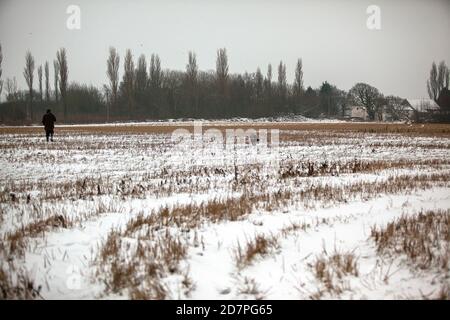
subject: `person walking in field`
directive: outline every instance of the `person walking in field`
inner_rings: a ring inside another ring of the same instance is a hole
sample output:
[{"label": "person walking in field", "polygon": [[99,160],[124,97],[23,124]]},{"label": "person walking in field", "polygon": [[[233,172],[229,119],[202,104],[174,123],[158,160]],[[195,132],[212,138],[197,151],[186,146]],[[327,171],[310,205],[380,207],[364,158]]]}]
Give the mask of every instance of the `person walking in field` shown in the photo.
[{"label": "person walking in field", "polygon": [[43,115],[42,123],[44,126],[46,134],[46,138],[47,142],[49,142],[49,138],[53,143],[54,125],[55,121],[56,123],[56,117],[52,114],[50,109],[49,108],[44,116]]}]

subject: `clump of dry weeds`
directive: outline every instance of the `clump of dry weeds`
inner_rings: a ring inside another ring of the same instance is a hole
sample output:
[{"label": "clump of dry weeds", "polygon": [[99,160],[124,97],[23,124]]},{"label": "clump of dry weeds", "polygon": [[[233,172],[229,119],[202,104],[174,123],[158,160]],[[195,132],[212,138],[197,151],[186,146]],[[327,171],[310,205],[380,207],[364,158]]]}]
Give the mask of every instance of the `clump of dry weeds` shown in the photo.
[{"label": "clump of dry weeds", "polygon": [[29,238],[33,238],[39,236],[39,235],[44,236],[45,232],[57,228],[66,228],[72,225],[72,222],[61,215],[55,215],[48,218],[36,221],[23,226],[19,229],[12,232],[8,232],[4,237],[5,243],[8,243],[8,248],[1,246],[0,249],[5,249],[8,254],[16,254],[23,255],[24,251],[28,242]]},{"label": "clump of dry weeds", "polygon": [[[101,278],[106,288],[106,292],[124,293],[133,299],[166,299],[170,294],[163,280],[170,275],[179,274],[183,277],[181,282],[187,294],[191,291],[193,284],[188,275],[179,268],[180,264],[187,256],[187,245],[179,235],[172,234],[169,229],[158,230],[152,229],[142,236],[138,231],[136,222],[130,222],[124,231],[112,230],[101,247],[95,261],[98,267],[96,276]],[[139,221],[145,226],[142,216]]]},{"label": "clump of dry weeds", "polygon": [[373,226],[371,230],[371,237],[375,242],[379,254],[392,256],[397,255],[404,254],[413,265],[421,269],[427,269],[434,266],[445,272],[449,271],[450,248],[450,211],[427,211],[411,216],[403,216],[388,224],[384,228]]},{"label": "clump of dry weeds", "polygon": [[310,266],[311,267],[316,278],[319,281],[321,285],[317,293],[311,295],[311,298],[319,299],[326,293],[339,296],[341,294],[346,290],[350,290],[349,284],[345,280],[347,276],[359,277],[358,258],[351,252],[340,253],[336,251],[329,256],[325,250]]},{"label": "clump of dry weeds", "polygon": [[239,241],[234,249],[233,254],[234,260],[237,268],[241,269],[249,265],[259,256],[265,256],[269,254],[275,250],[279,248],[278,238],[273,235],[268,235],[258,234],[251,238],[247,238],[246,242],[243,247]]},{"label": "clump of dry weeds", "polygon": [[27,300],[41,298],[40,291],[41,293],[41,286],[36,286],[34,282],[28,275],[25,271],[21,269],[15,271],[17,272],[12,272],[12,267],[10,263],[8,268],[5,268],[5,266],[0,266],[0,300],[10,300],[14,299]]}]

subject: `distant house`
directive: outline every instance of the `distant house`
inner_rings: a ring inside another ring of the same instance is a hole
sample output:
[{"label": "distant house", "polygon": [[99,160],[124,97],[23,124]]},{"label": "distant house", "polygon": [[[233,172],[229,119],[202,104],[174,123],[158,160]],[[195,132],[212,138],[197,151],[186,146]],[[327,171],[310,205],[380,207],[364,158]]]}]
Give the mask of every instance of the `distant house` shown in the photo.
[{"label": "distant house", "polygon": [[363,106],[354,105],[346,108],[345,117],[346,118],[348,118],[352,120],[367,121],[368,119],[368,115],[366,110]]},{"label": "distant house", "polygon": [[[392,105],[388,103],[380,108],[375,116],[376,121],[396,121],[394,120],[407,121],[409,120],[416,121],[422,120],[430,118],[434,114],[440,111],[439,105],[433,99],[404,99],[403,102]],[[369,120],[368,114],[366,110],[363,106],[354,105],[347,108],[345,118],[353,120],[365,121]]]},{"label": "distant house", "polygon": [[439,106],[434,100],[430,99],[405,99],[404,104],[405,106],[409,106],[412,110],[421,113],[433,112],[441,110]]},{"label": "distant house", "polygon": [[405,99],[402,104],[403,110],[408,119],[416,121],[428,118],[434,113],[440,112],[440,107],[434,100],[430,99],[426,99],[422,98],[423,99]]}]

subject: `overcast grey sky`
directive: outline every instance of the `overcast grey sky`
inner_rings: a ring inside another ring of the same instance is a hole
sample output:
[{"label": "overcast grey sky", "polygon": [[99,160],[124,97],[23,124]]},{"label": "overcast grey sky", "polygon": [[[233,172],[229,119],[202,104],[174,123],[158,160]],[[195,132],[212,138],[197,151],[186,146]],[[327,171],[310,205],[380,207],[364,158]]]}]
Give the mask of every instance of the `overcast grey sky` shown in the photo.
[{"label": "overcast grey sky", "polygon": [[[109,46],[116,46],[122,59],[127,48],[132,50],[135,60],[143,52],[149,59],[150,53],[159,53],[164,68],[185,70],[188,50],[196,51],[200,70],[215,69],[216,49],[227,47],[231,72],[254,72],[259,65],[265,74],[269,61],[274,67],[282,59],[287,65],[288,80],[292,81],[297,58],[303,58],[305,86],[317,87],[326,80],[347,91],[357,82],[365,82],[377,87],[385,94],[392,94],[413,98],[426,97],[426,81],[432,61],[445,60],[450,66],[450,0],[280,0],[156,0],[146,1],[30,0],[0,0],[0,40],[3,50],[3,79],[15,76],[21,88],[25,87],[23,76],[24,56],[27,49],[31,49],[37,65],[54,59],[57,48],[66,47],[69,61],[69,80],[100,86],[106,82],[106,60]],[[66,28],[67,8],[72,3],[81,8],[81,30],[70,30]],[[366,25],[368,15],[365,10],[372,4],[381,7],[381,30],[369,30]]]}]

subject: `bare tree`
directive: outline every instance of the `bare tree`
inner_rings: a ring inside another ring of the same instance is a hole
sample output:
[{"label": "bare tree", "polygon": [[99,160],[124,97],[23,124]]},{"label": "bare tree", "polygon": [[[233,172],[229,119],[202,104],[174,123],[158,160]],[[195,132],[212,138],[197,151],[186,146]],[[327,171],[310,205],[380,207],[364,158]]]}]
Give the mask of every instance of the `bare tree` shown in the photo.
[{"label": "bare tree", "polygon": [[399,97],[390,95],[385,98],[386,102],[386,113],[390,116],[393,121],[399,121],[410,120],[409,117],[409,113],[407,109],[405,109],[403,105],[404,99],[403,99]]},{"label": "bare tree", "polygon": [[216,76],[218,84],[219,91],[221,95],[226,95],[227,90],[228,76],[228,72],[229,70],[227,53],[225,48],[224,48],[217,50],[216,69]]},{"label": "bare tree", "polygon": [[375,116],[378,112],[379,105],[381,94],[376,88],[364,83],[358,83],[350,89],[349,94],[355,103],[362,106],[366,109],[368,116],[370,120],[374,120]]},{"label": "bare tree", "polygon": [[[6,81],[6,100],[9,102],[17,102],[18,100],[18,89],[16,79],[14,76],[13,79],[7,78]],[[16,113],[16,103],[12,103],[12,114],[15,119]]]},{"label": "bare tree", "polygon": [[195,114],[197,113],[197,101],[198,103],[197,94],[197,87],[198,71],[198,67],[196,58],[196,54],[193,52],[188,52],[188,63],[186,66],[186,73],[187,87],[188,93],[187,91],[188,99],[189,103],[188,104],[191,110],[189,111]]},{"label": "bare tree", "polygon": [[106,121],[109,122],[110,116],[111,95],[111,88],[104,84],[102,88],[103,88],[105,98],[106,110]]},{"label": "bare tree", "polygon": [[42,65],[40,65],[37,70],[38,75],[39,93],[40,101],[44,100],[43,99],[43,88],[42,84],[43,74],[43,70]]},{"label": "bare tree", "polygon": [[45,85],[45,98],[47,102],[50,101],[50,87],[49,70],[49,65],[48,61],[46,61],[44,67]]},{"label": "bare tree", "polygon": [[56,103],[58,103],[59,97],[58,93],[59,81],[59,65],[57,60],[55,60],[53,61],[54,71],[54,91],[55,99]]},{"label": "bare tree", "polygon": [[302,59],[298,59],[295,71],[295,76],[293,90],[294,88],[294,95],[295,97],[299,97],[302,93],[304,89],[303,86],[303,76]]},{"label": "bare tree", "polygon": [[110,47],[109,52],[109,57],[107,61],[107,75],[109,79],[110,85],[110,89],[112,97],[112,105],[115,105],[117,101],[118,83],[118,76],[120,59],[119,55],[114,47]]},{"label": "bare tree", "polygon": [[267,97],[270,99],[272,88],[272,65],[270,64],[268,64],[267,71],[267,73],[265,81],[265,89]]},{"label": "bare tree", "polygon": [[441,61],[439,64],[438,69],[438,83],[439,95],[446,86],[447,79],[448,68],[445,63],[445,61]]},{"label": "bare tree", "polygon": [[25,66],[23,74],[29,89],[29,120],[33,121],[33,110],[32,106],[33,98],[33,82],[34,76],[35,62],[33,57],[30,51],[28,50],[25,56]]},{"label": "bare tree", "polygon": [[295,113],[300,111],[301,99],[302,96],[304,91],[303,84],[303,72],[302,59],[298,59],[297,62],[295,70],[295,76],[293,86],[293,98],[292,111]]},{"label": "bare tree", "polygon": [[264,111],[265,115],[270,115],[273,110],[272,97],[272,76],[273,78],[272,69],[272,65],[269,63],[267,67],[267,73],[263,83],[264,83]]},{"label": "bare tree", "polygon": [[162,83],[163,72],[162,74],[160,59],[158,55],[152,54],[151,57],[149,75],[150,88],[157,89],[161,87]]},{"label": "bare tree", "polygon": [[267,79],[269,83],[270,85],[272,81],[272,65],[270,64],[268,64],[267,75]]},{"label": "bare tree", "polygon": [[130,49],[127,49],[124,61],[124,72],[123,79],[125,91],[126,94],[128,99],[128,104],[129,116],[131,116],[131,112],[133,108],[133,91],[135,78],[134,80],[134,64],[132,54]]},{"label": "bare tree", "polygon": [[5,86],[7,97],[6,96],[7,101],[11,101],[14,102],[18,100],[18,89],[17,82],[15,77],[12,78],[14,79],[7,78],[6,81]]},{"label": "bare tree", "polygon": [[0,100],[1,102],[1,97],[3,86],[3,80],[1,79],[2,75],[2,66],[3,56],[1,44],[0,45]]},{"label": "bare tree", "polygon": [[450,72],[449,68],[447,68],[445,78],[445,87],[448,91],[449,89],[449,87],[450,83],[449,85],[450,79]]},{"label": "bare tree", "polygon": [[439,98],[440,94],[444,88],[448,89],[449,83],[449,70],[444,61],[439,62],[439,67],[437,67],[435,62],[432,63],[432,65],[429,78],[427,82],[427,88],[430,99],[432,99],[437,102]]},{"label": "bare tree", "polygon": [[59,87],[63,104],[64,120],[68,121],[67,120],[67,101],[66,97],[68,82],[68,70],[67,57],[65,48],[61,48],[57,53],[57,58],[59,69]]},{"label": "bare tree", "polygon": [[146,89],[148,81],[147,68],[147,64],[146,59],[144,54],[141,54],[138,59],[137,67],[136,72],[136,79],[135,83],[136,91],[139,95],[142,95]]},{"label": "bare tree", "polygon": [[255,76],[255,87],[256,101],[260,101],[262,99],[263,95],[263,83],[264,79],[261,71],[259,67],[258,66]]},{"label": "bare tree", "polygon": [[197,80],[198,72],[198,68],[196,58],[196,54],[193,52],[189,52],[188,55],[188,63],[186,66],[186,74],[188,82],[192,85],[196,84]]},{"label": "bare tree", "polygon": [[278,67],[278,88],[280,97],[283,101],[286,98],[287,90],[286,69],[286,66],[281,60],[280,63]]},{"label": "bare tree", "polygon": [[154,116],[157,112],[161,116],[161,102],[162,98],[161,89],[163,81],[163,73],[161,69],[161,64],[160,59],[158,55],[152,54],[150,59],[149,76],[148,83],[149,81],[149,86],[153,103],[150,109]]},{"label": "bare tree", "polygon": [[168,96],[168,106],[170,109],[171,114],[177,117],[180,115],[179,108],[178,108],[180,100],[178,95],[177,90],[182,84],[185,79],[185,75],[184,72],[177,71],[171,70],[166,70],[163,74],[163,78],[162,87],[167,90]]}]

